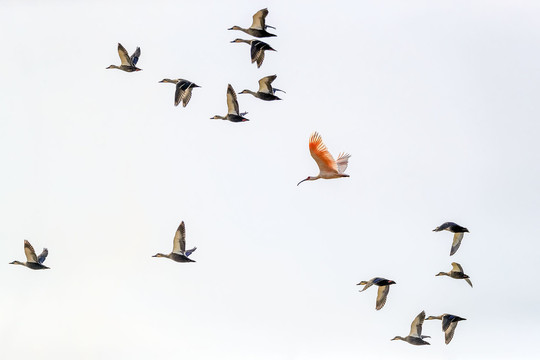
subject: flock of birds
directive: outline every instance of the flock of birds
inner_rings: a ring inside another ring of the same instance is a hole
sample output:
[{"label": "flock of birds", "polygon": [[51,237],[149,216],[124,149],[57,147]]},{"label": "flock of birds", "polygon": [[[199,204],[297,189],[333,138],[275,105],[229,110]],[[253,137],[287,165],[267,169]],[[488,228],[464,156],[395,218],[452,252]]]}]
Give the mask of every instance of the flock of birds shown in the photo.
[{"label": "flock of birds", "polygon": [[[315,176],[310,176],[299,182],[297,186],[306,181],[349,177],[345,172],[351,155],[341,152],[335,160],[326,147],[318,133],[314,132],[309,139],[309,151],[319,168],[319,174]],[[424,320],[442,320],[442,329],[445,334],[445,343],[449,344],[453,337],[458,322],[467,319],[451,314],[443,314],[439,316],[430,316],[426,318],[425,312],[421,311],[412,322],[409,335],[405,337],[397,336],[390,340],[402,340],[414,345],[430,345],[423,339],[431,337],[422,334],[422,328]],[[165,257],[177,262],[196,262],[189,257],[198,248],[186,249],[186,242],[185,225],[182,220],[175,233],[172,251],[168,254],[158,253],[152,257]],[[260,38],[277,36],[268,32],[267,28],[275,28],[266,24],[265,20],[268,13],[268,9],[262,9],[253,15],[252,25],[248,29],[234,26],[228,30],[240,30],[252,36]],[[44,263],[49,252],[45,247],[39,257],[28,240],[24,240],[24,250],[26,257],[26,262],[14,261],[9,264],[21,265],[33,270],[50,269]],[[176,85],[174,105],[178,106],[181,102],[183,107],[187,106],[191,98],[193,89],[201,86],[184,79],[171,79],[165,78],[159,83],[171,83]],[[228,83],[227,92],[227,101],[228,111],[225,116],[214,115],[211,119],[217,119],[228,120],[232,122],[244,122],[249,120],[244,117],[247,112],[240,112],[236,94],[232,86]],[[382,309],[386,302],[390,287],[397,282],[378,276],[367,281],[362,281],[357,284],[365,286],[360,292],[364,291],[373,285],[379,286],[376,301],[376,310]],[[259,79],[259,91],[244,90],[239,94],[249,94],[264,101],[282,100],[274,94],[281,90],[271,87],[277,76],[272,75]],[[106,69],[117,69],[127,72],[134,72],[142,70],[136,66],[142,53],[139,47],[130,55],[122,45],[118,42],[118,52],[121,62],[120,66],[111,65]],[[248,43],[251,47],[251,63],[256,62],[258,68],[262,65],[266,51],[276,51],[268,44],[259,40],[234,39],[231,43]],[[452,222],[446,222],[432,231],[438,232],[444,230],[454,233],[450,256],[454,255],[460,246],[465,232],[469,230]],[[440,272],[435,276],[448,276],[454,279],[463,279],[472,287],[472,283],[468,275],[464,273],[462,266],[456,262],[452,262],[452,270],[448,272]]]},{"label": "flock of birds", "polygon": [[[424,310],[421,313],[416,316],[411,325],[411,329],[409,335],[405,337],[397,336],[390,340],[402,340],[413,345],[431,345],[423,339],[431,337],[422,334],[422,328],[424,320],[442,320],[442,329],[445,334],[445,343],[449,344],[453,337],[458,322],[467,319],[451,314],[443,314],[439,316],[430,316],[426,319]],[[382,309],[386,302],[390,287],[397,282],[380,277],[376,277],[366,281],[361,281],[356,285],[364,285],[364,287],[360,292],[364,291],[373,285],[379,286],[376,301],[376,310]],[[464,234],[468,229],[452,222],[445,222],[432,231],[439,232],[445,230],[454,233],[453,241],[450,253],[450,256],[454,255],[461,244]],[[452,262],[452,270],[448,272],[440,272],[434,276],[448,276],[455,279],[463,279],[472,287],[472,283],[468,275],[464,273],[462,266],[456,262]]]}]

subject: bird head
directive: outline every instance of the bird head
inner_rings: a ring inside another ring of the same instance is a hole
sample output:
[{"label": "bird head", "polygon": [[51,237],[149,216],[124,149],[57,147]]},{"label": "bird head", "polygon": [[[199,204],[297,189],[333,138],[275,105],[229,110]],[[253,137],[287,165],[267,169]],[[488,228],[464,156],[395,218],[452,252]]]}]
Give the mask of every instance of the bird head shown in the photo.
[{"label": "bird head", "polygon": [[164,254],[158,253],[157,254],[152,256],[153,257],[166,257]]},{"label": "bird head", "polygon": [[232,27],[227,30],[242,30],[242,28],[239,28],[241,27],[235,25],[235,26]]},{"label": "bird head", "polygon": [[434,276],[440,276],[447,275],[447,273],[443,272],[440,272]]},{"label": "bird head", "polygon": [[297,184],[297,186],[301,184],[302,182],[307,181],[315,180],[317,178],[310,176],[307,177],[307,178],[301,181]]}]

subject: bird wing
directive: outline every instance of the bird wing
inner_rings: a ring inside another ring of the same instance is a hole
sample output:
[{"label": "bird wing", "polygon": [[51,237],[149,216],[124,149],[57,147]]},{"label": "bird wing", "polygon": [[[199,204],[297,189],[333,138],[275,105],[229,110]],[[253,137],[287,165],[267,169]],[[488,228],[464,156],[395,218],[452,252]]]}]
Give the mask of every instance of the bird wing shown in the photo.
[{"label": "bird wing", "polygon": [[230,84],[228,84],[227,93],[227,98],[228,114],[240,115],[239,114],[239,107],[236,94],[233,88]]},{"label": "bird wing", "polygon": [[191,90],[190,86],[192,83],[188,81],[180,79],[179,80],[176,85],[175,98],[175,106],[177,106],[182,100],[183,106],[184,107],[185,107],[189,101],[191,97]]},{"label": "bird wing", "polygon": [[452,316],[450,315],[446,315],[446,314],[442,316],[442,330],[445,331],[447,330],[450,325],[452,321]]},{"label": "bird wing", "polygon": [[259,69],[262,64],[265,56],[263,47],[259,41],[253,41],[251,47],[251,61],[252,63],[256,62]]},{"label": "bird wing", "polygon": [[457,326],[458,322],[451,322],[448,327],[445,331],[445,344],[449,344],[452,339],[454,335],[455,330]]},{"label": "bird wing", "polygon": [[273,88],[272,88],[271,84],[277,77],[277,75],[271,75],[273,76],[268,76],[263,78],[259,80],[259,90],[257,91],[264,93],[273,94],[274,92]]},{"label": "bird wing", "polygon": [[184,255],[187,257],[188,257],[198,248],[196,247],[193,248],[185,251]]},{"label": "bird wing", "polygon": [[461,272],[463,273],[463,269],[461,265],[460,264],[456,262],[452,262],[452,264],[451,264],[453,268],[452,267],[452,271]]},{"label": "bird wing", "polygon": [[173,244],[173,253],[182,254],[184,254],[185,250],[186,243],[185,242],[185,225],[183,220],[177,229],[177,230],[174,237]]},{"label": "bird wing", "polygon": [[24,249],[27,260],[27,262],[29,262],[38,263],[38,259],[36,255],[35,251],[31,244],[30,244],[28,240],[24,240]]},{"label": "bird wing", "polygon": [[309,142],[309,147],[311,155],[316,162],[321,172],[338,172],[338,170],[336,162],[332,156],[327,149],[327,148],[322,141],[322,137],[315,131],[311,136]]},{"label": "bird wing", "polygon": [[425,317],[425,311],[422,311],[413,321],[411,324],[411,330],[408,336],[421,337],[422,331],[422,327]]},{"label": "bird wing", "polygon": [[268,14],[269,10],[265,8],[260,10],[256,13],[253,16],[253,20],[252,24],[249,28],[256,29],[265,30],[265,18]]},{"label": "bird wing", "polygon": [[451,255],[455,254],[456,250],[457,251],[461,244],[461,242],[464,236],[464,233],[455,233],[453,239],[453,241],[450,254]]},{"label": "bird wing", "polygon": [[38,263],[42,264],[45,260],[48,255],[48,249],[46,248],[44,248],[41,254],[37,257]]},{"label": "bird wing", "polygon": [[130,59],[132,65],[135,66],[137,63],[141,53],[140,47],[137,47],[137,48],[131,56]]},{"label": "bird wing", "polygon": [[341,174],[343,174],[347,168],[348,164],[348,160],[351,156],[350,154],[344,153],[340,153],[336,162],[338,168],[338,172]]},{"label": "bird wing", "polygon": [[465,278],[465,280],[472,288],[473,286],[473,285],[470,279],[469,278]]},{"label": "bird wing", "polygon": [[126,49],[119,43],[118,44],[118,53],[121,60],[121,65],[129,66],[132,65],[131,60]]},{"label": "bird wing", "polygon": [[378,293],[376,301],[376,310],[380,310],[385,305],[390,286],[386,285],[387,286],[379,286]]}]

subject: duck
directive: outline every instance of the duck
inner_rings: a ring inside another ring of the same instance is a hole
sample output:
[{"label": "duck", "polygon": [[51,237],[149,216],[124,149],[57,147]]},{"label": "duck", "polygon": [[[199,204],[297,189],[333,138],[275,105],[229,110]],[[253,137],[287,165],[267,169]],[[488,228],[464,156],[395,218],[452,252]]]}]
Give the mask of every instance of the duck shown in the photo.
[{"label": "duck", "polygon": [[456,262],[452,262],[451,264],[453,269],[449,272],[440,272],[434,276],[448,276],[455,279],[465,279],[466,282],[472,287],[473,287],[473,285],[468,275],[464,273],[462,266],[458,263]]},{"label": "duck", "polygon": [[454,255],[460,246],[465,232],[469,232],[467,228],[461,226],[453,222],[446,222],[441,225],[437,227],[432,231],[439,232],[445,230],[449,231],[454,233],[453,241],[450,253],[450,256]]},{"label": "duck", "polygon": [[265,56],[264,51],[268,50],[269,51],[277,51],[268,44],[262,41],[258,40],[246,40],[237,38],[230,43],[248,43],[251,47],[251,63],[256,62],[259,69],[262,64]]},{"label": "duck", "polygon": [[192,89],[200,86],[194,83],[187,80],[181,79],[170,79],[166,78],[158,82],[161,83],[171,83],[176,84],[175,99],[174,105],[177,106],[182,102],[183,107],[186,107],[190,100],[192,95]]},{"label": "duck", "polygon": [[180,263],[189,262],[196,262],[188,257],[198,248],[197,247],[191,248],[193,249],[186,250],[185,231],[185,224],[183,220],[176,230],[175,235],[173,241],[173,249],[171,253],[167,254],[158,253],[151,257],[163,257],[168,258],[176,262],[182,262]]},{"label": "duck", "polygon": [[259,80],[259,90],[256,92],[246,89],[240,92],[239,94],[250,94],[262,100],[268,101],[277,100],[282,100],[275,95],[274,96],[275,92],[280,91],[285,92],[279,89],[271,87],[271,83],[277,78],[277,75],[270,75],[272,76],[267,76]]},{"label": "duck", "polygon": [[26,262],[14,261],[9,264],[21,265],[33,270],[51,269],[43,264],[48,254],[48,249],[44,248],[41,254],[37,256],[34,249],[28,240],[24,240],[24,249],[27,261]]},{"label": "duck", "polygon": [[117,69],[122,70],[128,72],[140,71],[143,70],[135,66],[137,63],[141,53],[140,47],[138,47],[133,54],[129,57],[127,50],[118,42],[118,53],[121,60],[121,66],[111,65],[106,69]]},{"label": "duck", "polygon": [[454,315],[445,313],[439,316],[430,316],[425,319],[428,320],[442,320],[442,330],[445,334],[445,344],[449,344],[451,341],[458,323],[460,321],[466,320],[467,319]]},{"label": "duck", "polygon": [[239,107],[236,94],[232,86],[228,83],[227,92],[227,102],[228,112],[226,116],[216,115],[209,119],[217,119],[228,120],[232,122],[243,122],[250,120],[244,117],[248,112],[239,113]]},{"label": "duck", "polygon": [[390,285],[395,284],[395,281],[386,279],[384,278],[376,277],[366,281],[361,281],[356,285],[365,285],[363,289],[358,292],[362,292],[369,288],[370,286],[375,285],[379,286],[376,302],[376,310],[382,309],[386,302],[387,297],[389,292]]},{"label": "duck", "polygon": [[401,340],[413,345],[431,345],[426,341],[422,339],[429,338],[431,336],[422,335],[422,326],[425,319],[425,311],[423,311],[417,315],[411,324],[411,329],[409,335],[405,337],[395,336],[392,340]]},{"label": "duck", "polygon": [[239,30],[244,32],[252,36],[260,38],[267,37],[277,36],[266,31],[266,28],[271,28],[276,29],[273,27],[265,24],[265,19],[269,12],[267,8],[260,10],[253,15],[253,21],[251,26],[247,29],[242,28],[235,25],[227,30]]}]

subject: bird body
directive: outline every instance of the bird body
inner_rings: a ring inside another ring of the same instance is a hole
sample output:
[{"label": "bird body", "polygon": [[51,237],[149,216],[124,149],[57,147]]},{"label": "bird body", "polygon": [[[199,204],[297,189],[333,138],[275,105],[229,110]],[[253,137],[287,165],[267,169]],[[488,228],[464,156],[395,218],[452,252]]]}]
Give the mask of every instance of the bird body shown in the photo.
[{"label": "bird body", "polygon": [[428,320],[442,320],[442,330],[445,334],[445,344],[449,344],[453,337],[458,322],[466,319],[455,315],[447,314],[443,314],[439,316],[430,316],[425,319]]},{"label": "bird body", "polygon": [[259,80],[259,89],[256,93],[250,90],[244,90],[239,94],[243,94],[247,93],[252,95],[262,100],[268,101],[277,100],[282,100],[275,95],[274,95],[276,91],[280,91],[284,92],[283,90],[272,88],[271,84],[277,77],[277,75],[272,75],[263,78]]},{"label": "bird body", "polygon": [[455,279],[465,279],[466,282],[472,287],[473,287],[472,283],[468,275],[464,273],[462,266],[458,263],[454,262],[451,263],[453,269],[449,272],[440,272],[435,276],[448,276]]},{"label": "bird body", "polygon": [[250,120],[243,116],[248,112],[240,113],[236,94],[232,86],[228,83],[227,92],[227,102],[228,112],[226,116],[215,115],[210,119],[217,119],[228,120],[232,122],[244,122]]},{"label": "bird body", "polygon": [[268,44],[259,40],[252,40],[236,39],[230,42],[233,43],[245,43],[250,44],[251,48],[251,63],[257,62],[258,69],[263,64],[265,54],[264,51],[268,50],[269,51],[277,51]]},{"label": "bird body", "polygon": [[187,250],[185,249],[186,245],[185,236],[185,225],[183,220],[176,230],[175,235],[173,241],[173,249],[171,253],[167,254],[158,253],[152,257],[165,257],[170,259],[176,262],[196,262],[188,257],[198,248],[195,247],[191,249]]},{"label": "bird body", "polygon": [[315,176],[309,176],[305,179],[299,182],[296,186],[305,181],[313,181],[321,178],[326,179],[330,179],[344,177],[348,177],[350,176],[344,173],[348,165],[348,159],[352,156],[345,153],[340,153],[337,160],[334,159],[324,144],[320,135],[316,131],[310,136],[309,147],[311,155],[319,167],[319,175]]},{"label": "bird body", "polygon": [[453,241],[450,253],[450,257],[457,251],[460,246],[465,232],[469,232],[468,229],[461,226],[453,222],[446,222],[432,230],[435,232],[439,232],[445,230],[454,233]]},{"label": "bird body", "polygon": [[260,10],[253,15],[253,21],[251,27],[246,29],[235,25],[227,30],[239,30],[244,32],[252,36],[261,38],[264,37],[272,37],[277,35],[266,32],[266,28],[274,28],[265,24],[265,19],[269,12],[266,8]]},{"label": "bird body", "polygon": [[181,101],[183,105],[181,106],[186,107],[190,100],[192,95],[192,89],[194,88],[201,87],[196,84],[187,80],[181,79],[167,79],[167,78],[160,81],[160,83],[172,83],[176,85],[175,97],[174,106],[178,106]]},{"label": "bird body", "polygon": [[422,326],[425,319],[425,311],[422,311],[413,321],[411,324],[411,329],[409,335],[405,337],[395,336],[392,340],[401,340],[413,345],[431,345],[426,341],[422,339],[429,338],[429,336],[422,335]]},{"label": "bird body", "polygon": [[376,310],[380,310],[385,305],[390,285],[397,284],[392,280],[390,280],[383,278],[376,277],[371,279],[368,281],[362,281],[356,285],[365,285],[363,289],[358,291],[360,292],[364,291],[373,285],[377,285],[379,287],[376,302]]},{"label": "bird body", "polygon": [[117,69],[129,72],[139,71],[143,69],[141,69],[136,67],[136,65],[140,56],[141,52],[140,48],[138,46],[133,54],[129,57],[127,50],[118,42],[118,53],[121,60],[121,66],[111,65],[106,69]]},{"label": "bird body", "polygon": [[32,246],[28,240],[24,240],[24,247],[25,255],[27,260],[26,262],[14,261],[9,264],[21,265],[34,270],[48,269],[50,268],[43,264],[48,254],[48,249],[44,248],[41,254],[37,256]]}]

